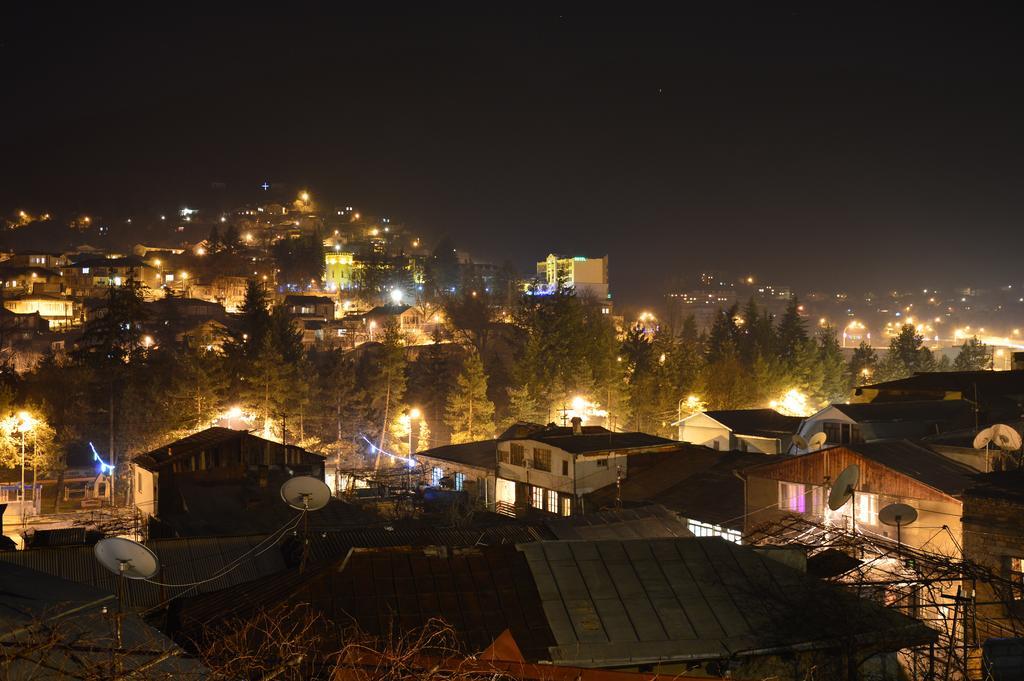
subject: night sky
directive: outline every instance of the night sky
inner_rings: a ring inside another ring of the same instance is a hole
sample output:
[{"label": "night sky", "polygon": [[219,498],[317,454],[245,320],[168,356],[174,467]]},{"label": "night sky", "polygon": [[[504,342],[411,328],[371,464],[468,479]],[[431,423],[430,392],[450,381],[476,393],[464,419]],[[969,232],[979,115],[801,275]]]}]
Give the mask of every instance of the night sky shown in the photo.
[{"label": "night sky", "polygon": [[971,3],[947,11],[924,4],[895,12],[885,4],[849,3],[845,12],[829,6],[716,4],[716,9],[675,16],[481,15],[324,15],[296,6],[270,14],[256,8],[215,15],[100,13],[7,14],[1,21],[0,212],[84,210],[105,216],[151,214],[193,204],[217,210],[260,198],[258,186],[265,178],[279,187],[309,188],[320,199],[405,221],[429,239],[447,235],[482,260],[510,260],[525,270],[550,251],[611,257],[612,291],[624,301],[656,300],[670,278],[714,268],[819,290],[1021,282],[1024,140],[1021,21]]}]

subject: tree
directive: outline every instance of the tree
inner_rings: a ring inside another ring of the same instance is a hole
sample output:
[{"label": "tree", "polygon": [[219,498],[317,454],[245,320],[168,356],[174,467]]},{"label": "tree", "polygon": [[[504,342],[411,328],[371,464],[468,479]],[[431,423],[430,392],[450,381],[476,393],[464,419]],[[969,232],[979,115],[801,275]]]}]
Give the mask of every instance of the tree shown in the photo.
[{"label": "tree", "polygon": [[706,402],[709,408],[718,410],[747,408],[751,406],[750,391],[747,377],[735,351],[727,345],[722,347],[720,357],[706,366],[703,382]]},{"label": "tree", "polygon": [[848,369],[834,328],[829,326],[821,329],[817,332],[818,352],[818,362],[821,368],[822,380],[820,389],[816,397],[820,403],[825,404],[844,401],[848,396],[850,384]]},{"label": "tree", "polygon": [[494,406],[487,394],[487,377],[478,352],[474,349],[470,349],[465,357],[462,370],[456,381],[456,389],[450,392],[446,407],[445,422],[451,429],[451,440],[453,444],[489,439],[494,436]]},{"label": "tree", "polygon": [[805,352],[808,339],[805,323],[800,314],[800,306],[798,300],[794,295],[790,300],[784,313],[779,322],[777,331],[778,343],[778,353],[788,368],[795,369]]},{"label": "tree", "polygon": [[956,371],[976,371],[992,368],[992,358],[988,346],[981,341],[975,336],[965,341],[953,362],[952,368]]},{"label": "tree", "polygon": [[864,385],[870,382],[877,372],[878,368],[878,358],[877,354],[867,341],[861,341],[860,345],[855,349],[851,357],[848,372],[855,385]]},{"label": "tree", "polygon": [[237,249],[240,244],[240,236],[238,228],[234,224],[230,224],[224,232],[222,240],[224,248],[229,254],[233,254]]},{"label": "tree", "polygon": [[[392,317],[383,324],[380,337],[381,343],[376,361],[367,381],[367,390],[372,416],[374,423],[380,424],[378,450],[385,449],[388,425],[398,407],[403,401],[406,389],[406,362],[402,336],[396,319]],[[380,467],[381,458],[379,450],[375,459],[375,469]]]},{"label": "tree", "polygon": [[898,335],[891,339],[888,351],[879,368],[882,380],[894,380],[911,376],[916,373],[932,371],[936,362],[930,350],[923,345],[923,336],[918,333],[913,325],[906,324],[901,329]]}]

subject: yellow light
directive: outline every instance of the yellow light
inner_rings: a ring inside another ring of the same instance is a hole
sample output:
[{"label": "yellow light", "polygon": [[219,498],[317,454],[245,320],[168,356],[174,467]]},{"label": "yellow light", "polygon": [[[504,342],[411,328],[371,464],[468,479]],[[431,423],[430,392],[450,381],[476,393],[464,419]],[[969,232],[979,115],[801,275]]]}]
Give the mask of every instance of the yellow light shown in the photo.
[{"label": "yellow light", "polygon": [[752,276],[748,276],[746,279],[746,283],[751,284],[754,282],[754,278]]},{"label": "yellow light", "polygon": [[377,236],[379,234],[379,230],[376,228],[374,228],[370,230],[370,234],[373,236]]},{"label": "yellow light", "polygon": [[143,345],[148,348],[152,346],[154,341],[152,337],[147,335],[143,337]]},{"label": "yellow light", "polygon": [[409,411],[409,416],[413,419],[418,419],[421,417],[421,413],[419,409],[414,407]]},{"label": "yellow light", "polygon": [[302,191],[304,192],[301,192],[299,197],[303,202],[307,202],[308,203],[310,199],[310,194],[306,191]]},{"label": "yellow light", "polygon": [[34,427],[37,421],[29,412],[23,410],[18,412],[19,429],[22,431],[31,431]]},{"label": "yellow light", "polygon": [[226,416],[230,419],[234,419],[239,418],[243,415],[242,409],[238,406],[234,406],[229,409],[226,413]]},{"label": "yellow light", "polygon": [[246,233],[244,237],[244,238],[246,242],[251,242],[253,238],[251,233]]},{"label": "yellow light", "polygon": [[581,411],[586,408],[588,403],[583,397],[579,396],[574,396],[571,402],[573,410],[577,411]]},{"label": "yellow light", "polygon": [[162,264],[160,259],[156,259],[154,262],[154,263],[156,267],[160,267],[161,265]]},{"label": "yellow light", "polygon": [[196,250],[196,255],[201,256],[205,255],[206,254],[206,250],[205,248],[200,246]]},{"label": "yellow light", "polygon": [[360,220],[360,214],[355,212],[353,217],[358,220],[359,218]]},{"label": "yellow light", "polygon": [[182,279],[188,279],[189,275],[188,273],[183,271],[180,276],[181,276]]}]

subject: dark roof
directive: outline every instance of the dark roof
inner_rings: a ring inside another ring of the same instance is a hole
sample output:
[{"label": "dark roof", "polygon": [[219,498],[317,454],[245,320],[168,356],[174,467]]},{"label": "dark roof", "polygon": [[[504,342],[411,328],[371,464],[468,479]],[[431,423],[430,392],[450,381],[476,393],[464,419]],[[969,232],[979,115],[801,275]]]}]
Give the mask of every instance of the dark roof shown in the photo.
[{"label": "dark roof", "polygon": [[[242,438],[252,439],[282,447],[285,445],[261,438],[247,431],[233,429],[222,427],[211,427],[186,437],[164,445],[147,453],[136,456],[133,461],[147,470],[153,470],[158,467],[167,464],[171,460],[203,448]],[[299,450],[309,457],[315,456],[320,459],[318,455],[311,454],[299,447],[290,444],[285,446],[290,450]]]},{"label": "dark roof", "polygon": [[142,259],[136,256],[125,256],[114,258],[94,258],[78,261],[68,267],[72,268],[91,267],[139,267],[147,265]]},{"label": "dark roof", "polygon": [[[8,649],[2,664],[5,679],[54,679],[91,677],[99,669],[103,669],[112,654],[111,621],[101,610],[104,605],[114,607],[114,596],[107,591],[57,578],[45,573],[8,563],[0,563],[0,633],[8,645],[19,640],[23,646]],[[147,678],[206,679],[205,671],[196,661],[176,655],[174,643],[133,614],[127,613],[120,620],[124,653],[117,657],[126,676],[145,665]],[[44,633],[37,635],[25,632],[30,628],[39,628]],[[59,617],[59,626],[50,624]],[[51,644],[35,645],[51,640]]]},{"label": "dark roof", "polygon": [[802,417],[786,416],[773,409],[758,409],[720,410],[702,412],[706,415],[730,429],[734,433],[744,435],[767,436],[791,435],[797,432],[802,421]]},{"label": "dark roof", "polygon": [[974,484],[965,490],[964,495],[974,497],[997,498],[1024,504],[1024,470],[1013,470],[1009,471],[999,471],[975,475]]},{"label": "dark roof", "polygon": [[929,372],[916,374],[908,378],[862,386],[856,389],[855,394],[861,394],[866,390],[897,391],[927,391],[932,392],[955,391],[961,392],[964,398],[973,398],[975,387],[979,392],[979,396],[990,397],[1002,395],[1024,395],[1024,370],[1002,371]]},{"label": "dark roof", "polygon": [[[161,567],[156,580],[165,584],[187,584],[199,582],[221,572],[221,577],[191,588],[163,587],[139,580],[125,580],[125,606],[134,609],[150,608],[176,595],[214,591],[279,572],[287,568],[281,549],[274,548],[252,556],[229,571],[224,570],[237,559],[252,552],[254,548],[266,548],[267,544],[260,545],[267,535],[150,540],[144,543],[157,555]],[[0,552],[0,570],[10,566],[18,566],[97,590],[109,598],[116,594],[116,577],[99,564],[95,558],[93,546],[80,545]]]},{"label": "dark roof", "polygon": [[523,438],[542,442],[575,454],[582,454],[635,449],[660,448],[677,445],[676,441],[640,432],[612,432],[602,427],[592,426],[583,427],[581,435],[574,435],[571,427],[549,427],[541,431],[531,433]]},{"label": "dark roof", "polygon": [[692,536],[685,523],[675,514],[658,504],[632,508],[622,508],[565,517],[554,517],[545,522],[557,539],[582,539],[589,540],[612,539],[648,539]]},{"label": "dark roof", "polygon": [[[745,506],[743,481],[735,476],[734,471],[759,463],[780,460],[776,456],[731,451],[722,452],[698,445],[681,444],[677,450],[630,456],[626,477],[622,482],[621,498],[624,504],[659,504],[683,517],[742,531]],[[614,503],[617,487],[613,484],[596,491],[586,498],[597,507],[607,507]]]},{"label": "dark roof", "polygon": [[846,573],[861,565],[861,561],[835,548],[828,548],[807,558],[807,571],[809,575],[824,579],[835,577]]},{"label": "dark roof", "polygon": [[856,635],[861,646],[876,645],[888,651],[935,639],[936,634],[921,622],[809,576],[753,549],[716,538],[678,538],[623,541],[559,541],[528,544],[521,547],[536,583],[550,629],[557,643],[550,651],[553,663],[583,666],[605,666],[691,660],[723,659],[763,654],[766,648],[789,650],[836,649]]},{"label": "dark roof", "polygon": [[554,644],[527,561],[513,545],[454,549],[439,547],[415,549],[403,548],[353,550],[348,556],[299,573],[298,568],[221,593],[187,599],[178,604],[174,618],[182,627],[173,634],[180,640],[196,635],[202,627],[286,602],[292,605],[305,602],[342,626],[354,622],[370,635],[387,636],[393,632],[399,634],[423,627],[430,619],[440,617],[453,627],[460,642],[469,650],[482,651],[508,628],[527,660],[547,659],[547,648]]},{"label": "dark roof", "polygon": [[975,469],[955,461],[918,444],[905,440],[895,440],[843,445],[846,449],[952,496],[957,496],[972,484],[977,473]]},{"label": "dark roof", "polygon": [[497,440],[484,440],[475,442],[442,446],[418,452],[415,456],[424,456],[481,468],[495,469],[497,460]]},{"label": "dark roof", "polygon": [[892,422],[901,421],[924,422],[952,422],[959,418],[965,418],[973,414],[973,406],[967,400],[917,400],[915,401],[885,402],[875,402],[831,405],[858,423],[871,422]]},{"label": "dark roof", "polygon": [[284,303],[286,306],[291,305],[334,305],[334,302],[332,298],[326,296],[308,295],[290,294],[285,296]]}]

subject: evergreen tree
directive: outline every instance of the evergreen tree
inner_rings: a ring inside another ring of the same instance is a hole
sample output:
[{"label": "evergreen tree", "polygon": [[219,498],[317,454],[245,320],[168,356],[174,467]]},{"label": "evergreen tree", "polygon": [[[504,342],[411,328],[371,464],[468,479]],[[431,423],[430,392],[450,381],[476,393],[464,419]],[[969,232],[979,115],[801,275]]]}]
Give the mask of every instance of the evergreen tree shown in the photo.
[{"label": "evergreen tree", "polygon": [[705,369],[705,375],[703,380],[705,400],[710,410],[742,409],[752,406],[749,378],[743,368],[734,349],[726,345],[721,350],[720,356],[714,362],[709,362]]},{"label": "evergreen tree", "polygon": [[447,402],[445,422],[451,430],[451,443],[456,444],[488,439],[494,437],[494,406],[487,396],[487,377],[480,357],[475,349],[470,349],[465,358],[462,371],[457,379],[456,389],[450,392]]},{"label": "evergreen tree", "polygon": [[818,347],[818,362],[821,366],[822,376],[821,389],[815,397],[821,405],[846,401],[850,388],[850,380],[846,363],[834,328],[827,327],[819,330],[817,335]]},{"label": "evergreen tree", "polygon": [[[367,383],[367,390],[374,429],[379,435],[377,448],[386,449],[386,437],[389,424],[394,417],[403,401],[406,389],[406,361],[402,336],[396,319],[390,317],[382,326],[379,351]],[[379,468],[381,461],[379,450],[375,459],[375,468]]]},{"label": "evergreen tree", "polygon": [[727,310],[719,310],[712,325],[707,341],[707,359],[709,363],[716,362],[724,356],[738,351],[741,343],[740,330],[736,322],[738,314],[738,305],[733,305]]},{"label": "evergreen tree", "polygon": [[207,238],[207,249],[208,253],[212,254],[220,251],[223,245],[220,233],[217,225],[215,223],[211,228],[211,229]]},{"label": "evergreen tree", "polygon": [[230,224],[226,229],[223,235],[222,240],[224,250],[231,254],[233,254],[238,248],[240,244],[240,235],[238,229],[234,224]]},{"label": "evergreen tree", "polygon": [[528,387],[523,386],[519,387],[509,387],[507,391],[509,399],[509,417],[505,426],[510,426],[516,422],[537,423],[544,425],[548,416],[546,409],[541,408],[537,399],[532,396]]},{"label": "evergreen tree", "polygon": [[778,343],[778,352],[784,363],[790,370],[798,370],[797,366],[806,352],[808,337],[805,322],[800,315],[800,306],[798,300],[794,295],[790,300],[784,313],[779,322],[777,331]]},{"label": "evergreen tree", "polygon": [[923,345],[924,337],[917,333],[913,325],[907,324],[902,327],[898,335],[891,339],[889,348],[885,358],[879,366],[880,380],[894,380],[907,377],[919,372],[928,372],[934,369],[935,361],[931,351]]},{"label": "evergreen tree", "polygon": [[870,383],[875,376],[878,370],[878,357],[876,352],[866,341],[862,341],[854,351],[849,364],[849,368],[848,372],[855,385],[864,385]]},{"label": "evergreen tree", "polygon": [[992,367],[992,358],[988,346],[974,336],[964,342],[952,365],[952,369],[956,371],[975,371],[989,369]]}]

